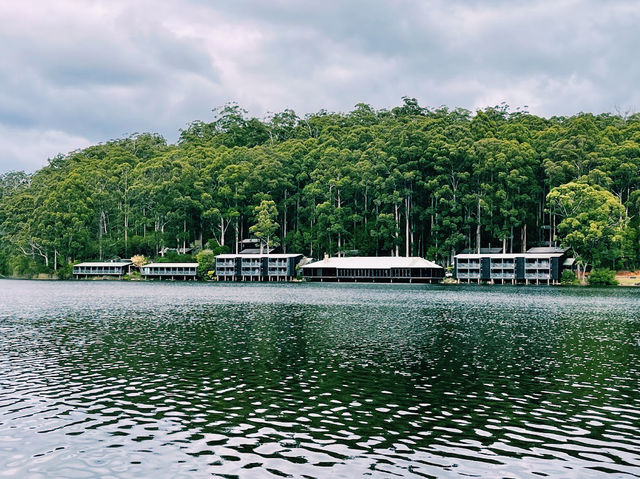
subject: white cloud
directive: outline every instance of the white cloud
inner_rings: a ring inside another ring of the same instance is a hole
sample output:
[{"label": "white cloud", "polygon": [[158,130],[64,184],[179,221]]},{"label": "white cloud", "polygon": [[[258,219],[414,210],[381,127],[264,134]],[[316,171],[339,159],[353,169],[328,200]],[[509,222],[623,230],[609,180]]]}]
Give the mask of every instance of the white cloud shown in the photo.
[{"label": "white cloud", "polygon": [[53,158],[58,154],[65,154],[70,151],[90,146],[93,142],[83,137],[70,135],[62,131],[31,129],[13,128],[0,125],[0,172],[21,169],[31,171],[46,164],[47,160]]},{"label": "white cloud", "polygon": [[[505,102],[515,107],[527,105],[533,114],[568,115],[581,111],[601,112],[640,106],[640,92],[636,87],[640,64],[634,62],[640,6],[635,0],[610,2],[566,0],[515,1],[511,0],[395,1],[371,0],[314,2],[245,0],[213,3],[205,0],[109,0],[27,0],[0,4],[0,145],[15,145],[15,138],[40,137],[41,149],[5,150],[0,169],[36,168],[66,145],[71,149],[135,132],[156,131],[175,141],[180,127],[195,119],[209,120],[212,108],[234,100],[257,116],[291,107],[300,114],[324,109],[347,111],[360,101],[379,108],[396,106],[404,94],[418,98],[422,105],[479,108]],[[47,132],[56,132],[60,141],[44,142]]]}]

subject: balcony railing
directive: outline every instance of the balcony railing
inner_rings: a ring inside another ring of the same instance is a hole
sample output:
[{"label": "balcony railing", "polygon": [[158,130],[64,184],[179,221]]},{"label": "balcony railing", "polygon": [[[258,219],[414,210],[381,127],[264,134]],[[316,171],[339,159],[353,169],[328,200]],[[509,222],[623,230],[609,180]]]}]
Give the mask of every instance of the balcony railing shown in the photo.
[{"label": "balcony railing", "polygon": [[491,272],[490,277],[493,279],[515,279],[515,273],[513,272],[500,272],[502,273],[495,272]]},{"label": "balcony railing", "polygon": [[551,265],[548,261],[540,261],[538,262],[526,262],[525,267],[528,269],[549,269]]},{"label": "balcony railing", "polygon": [[74,274],[96,274],[94,275],[100,274],[104,275],[105,274],[115,274],[120,275],[124,273],[123,269],[120,268],[116,269],[111,268],[103,269],[98,269],[78,268],[74,268]]},{"label": "balcony railing", "polygon": [[143,269],[142,275],[151,276],[158,276],[163,275],[161,276],[176,275],[196,275],[196,269],[161,269],[153,270]]},{"label": "balcony railing", "polygon": [[501,262],[497,261],[495,262],[491,262],[491,269],[514,269],[515,267],[515,263],[513,262]]},{"label": "balcony railing", "polygon": [[481,275],[479,271],[477,272],[461,272],[459,271],[457,275],[458,280],[459,279],[476,279],[481,278]]},{"label": "balcony railing", "polygon": [[464,262],[459,260],[458,263],[458,268],[460,269],[464,268],[469,269],[477,269],[481,266],[480,262]]},{"label": "balcony railing", "polygon": [[525,273],[525,279],[530,279],[528,280],[535,279],[540,279],[547,280],[551,279],[551,275],[548,273],[527,273],[529,272]]}]

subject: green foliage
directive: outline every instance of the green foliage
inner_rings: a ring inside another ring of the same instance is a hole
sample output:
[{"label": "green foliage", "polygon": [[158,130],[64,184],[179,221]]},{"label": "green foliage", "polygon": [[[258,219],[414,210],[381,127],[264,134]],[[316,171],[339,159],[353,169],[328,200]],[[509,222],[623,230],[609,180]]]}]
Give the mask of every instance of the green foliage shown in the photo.
[{"label": "green foliage", "polygon": [[67,263],[58,268],[56,272],[55,272],[58,279],[65,280],[73,278],[73,268],[74,264],[72,263]]},{"label": "green foliage", "polygon": [[197,270],[197,274],[200,279],[208,279],[212,276],[208,273],[215,271],[215,258],[216,254],[212,250],[206,249],[199,252],[196,257],[198,264]]},{"label": "green foliage", "polygon": [[153,262],[162,263],[184,263],[195,262],[193,255],[187,254],[180,254],[174,251],[168,251],[165,256],[159,256],[154,258]]},{"label": "green foliage", "polygon": [[614,286],[618,284],[617,280],[615,278],[615,271],[608,269],[602,268],[592,270],[588,277],[588,284],[594,286]]},{"label": "green foliage", "polygon": [[40,272],[39,266],[33,258],[19,255],[16,255],[9,258],[9,267],[12,272],[12,275],[16,277],[32,277],[36,275]]},{"label": "green foliage", "polygon": [[601,187],[592,185],[582,182],[571,182],[551,190],[547,197],[552,209],[562,220],[558,225],[558,233],[563,245],[570,248],[574,252],[578,266],[583,266],[585,270],[588,264],[602,265],[606,264],[613,265],[620,255],[621,247],[627,226],[625,219],[625,210],[618,198]]},{"label": "green foliage", "polygon": [[578,284],[578,280],[576,276],[571,270],[566,269],[562,271],[562,272],[560,281],[562,285],[573,285]]},{"label": "green foliage", "polygon": [[268,252],[270,246],[278,246],[280,241],[274,236],[280,225],[275,220],[278,215],[275,202],[271,200],[262,200],[259,206],[254,208],[256,223],[250,227],[249,231],[252,235],[261,240],[261,251],[262,249],[262,241],[266,242],[267,250]]},{"label": "green foliage", "polygon": [[162,249],[206,246],[215,253],[234,250],[238,240],[254,235],[286,250],[314,256],[356,251],[368,255],[420,255],[449,265],[453,254],[464,248],[499,246],[516,253],[530,246],[559,241],[573,249],[583,270],[588,265],[631,268],[640,266],[638,231],[640,227],[640,125],[635,116],[580,114],[572,117],[545,119],[501,105],[476,112],[422,107],[415,98],[405,97],[395,109],[377,110],[361,102],[349,113],[318,112],[301,117],[290,109],[258,120],[234,103],[214,110],[212,119],[193,122],[182,131],[177,145],[168,145],[159,134],[134,135],[53,158],[48,165],[32,175],[16,172],[0,174],[0,273],[25,275],[49,273],[77,260],[104,260],[138,254],[161,261],[194,261],[173,253],[160,257]]},{"label": "green foliage", "polygon": [[218,243],[215,239],[212,239],[207,242],[204,249],[212,251],[214,256],[216,256],[220,254],[229,253],[229,249],[228,246],[223,246],[219,244]]}]

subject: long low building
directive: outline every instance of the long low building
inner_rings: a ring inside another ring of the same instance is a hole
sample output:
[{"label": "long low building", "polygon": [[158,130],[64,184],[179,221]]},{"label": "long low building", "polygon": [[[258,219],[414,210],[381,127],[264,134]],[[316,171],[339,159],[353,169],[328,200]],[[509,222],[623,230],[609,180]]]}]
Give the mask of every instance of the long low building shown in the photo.
[{"label": "long low building", "polygon": [[458,282],[486,282],[502,284],[507,283],[544,284],[558,284],[565,262],[566,254],[563,249],[551,247],[549,248],[532,248],[525,253],[503,254],[459,254],[454,257],[454,275]]},{"label": "long low building", "polygon": [[85,262],[77,264],[73,266],[73,274],[74,278],[79,279],[98,278],[102,277],[121,278],[125,275],[130,273],[131,267],[133,263],[129,261],[123,261],[121,262]]},{"label": "long low building", "polygon": [[219,281],[284,281],[296,278],[296,267],[303,257],[301,254],[221,254],[215,257],[216,263],[216,276]]},{"label": "long low building", "polygon": [[365,282],[379,282],[392,283],[397,282],[414,283],[432,283],[441,281],[444,277],[444,268],[428,260],[418,257],[325,257],[325,259],[305,265],[301,268],[305,279],[312,281]]},{"label": "long low building", "polygon": [[140,267],[141,276],[146,279],[162,279],[183,280],[196,279],[198,263],[151,263]]}]

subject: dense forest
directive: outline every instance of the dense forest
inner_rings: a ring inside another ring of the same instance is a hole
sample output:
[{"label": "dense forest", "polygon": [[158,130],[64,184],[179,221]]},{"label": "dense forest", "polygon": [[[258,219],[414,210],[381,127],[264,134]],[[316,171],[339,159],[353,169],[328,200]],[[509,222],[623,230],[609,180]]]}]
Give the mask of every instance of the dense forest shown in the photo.
[{"label": "dense forest", "polygon": [[570,117],[545,118],[500,106],[479,111],[422,108],[414,98],[404,98],[400,107],[378,110],[360,103],[349,113],[320,112],[300,117],[289,109],[262,119],[252,118],[234,103],[215,110],[211,121],[195,121],[182,130],[177,144],[170,145],[158,134],[137,134],[56,157],[34,174],[12,172],[0,175],[0,274],[28,275],[60,269],[75,261],[131,257],[134,253],[157,257],[167,247],[234,251],[238,239],[259,235],[265,227],[284,251],[320,257],[324,254],[417,255],[450,265],[453,254],[466,248],[499,247],[506,252],[519,252],[536,245],[559,244],[570,247],[581,264],[616,268],[636,268],[639,260],[640,115],[580,114]]}]

